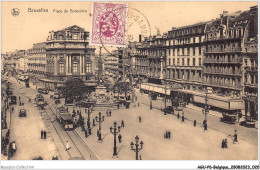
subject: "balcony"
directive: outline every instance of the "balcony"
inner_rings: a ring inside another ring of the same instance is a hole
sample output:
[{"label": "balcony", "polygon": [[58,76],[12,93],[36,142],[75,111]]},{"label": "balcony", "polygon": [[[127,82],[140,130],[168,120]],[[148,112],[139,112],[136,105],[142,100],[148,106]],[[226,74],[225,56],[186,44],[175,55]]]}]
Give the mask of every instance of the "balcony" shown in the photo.
[{"label": "balcony", "polygon": [[205,42],[221,41],[226,40],[236,40],[237,39],[238,40],[242,38],[242,36],[235,36],[237,37],[233,36],[224,36],[226,37],[223,36],[221,37],[211,37],[213,38],[206,37],[204,41]]},{"label": "balcony", "polygon": [[211,59],[205,58],[203,62],[205,64],[219,64],[217,63],[222,64],[242,64],[242,59],[236,59],[230,60],[216,59]]},{"label": "balcony", "polygon": [[244,86],[247,87],[254,88],[258,88],[258,84],[253,84],[249,82],[244,82]]},{"label": "balcony", "polygon": [[219,75],[232,76],[241,76],[241,73],[243,72],[237,73],[229,73],[223,72],[209,71],[205,71],[202,73],[206,74]]},{"label": "balcony", "polygon": [[220,49],[209,49],[205,50],[205,53],[235,53],[243,51],[242,50],[242,48],[238,47],[234,48],[230,48]]},{"label": "balcony", "polygon": [[254,67],[250,67],[249,66],[245,67],[245,70],[249,72],[258,72],[258,66]]},{"label": "balcony", "polygon": [[85,38],[87,39],[57,39],[47,40],[47,44],[49,42],[89,42],[89,37]]}]

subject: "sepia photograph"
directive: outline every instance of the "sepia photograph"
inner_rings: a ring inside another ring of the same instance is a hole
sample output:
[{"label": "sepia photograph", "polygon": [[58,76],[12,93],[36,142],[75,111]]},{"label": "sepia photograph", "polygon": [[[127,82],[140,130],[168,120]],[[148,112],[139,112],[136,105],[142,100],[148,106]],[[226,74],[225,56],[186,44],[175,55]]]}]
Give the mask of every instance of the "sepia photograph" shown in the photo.
[{"label": "sepia photograph", "polygon": [[[19,164],[23,169],[37,169],[29,166],[31,162],[42,162],[37,168],[44,165],[43,160],[65,165],[74,161],[86,163],[99,164],[93,160],[114,162],[129,161],[139,162],[152,161],[198,161],[202,162],[191,167],[197,169],[259,169],[258,133],[258,1],[53,1],[1,1],[1,159],[5,164],[1,168],[9,168],[13,161],[29,161],[26,165]],[[210,167],[206,167],[203,161],[215,161],[238,161],[233,164],[222,164],[211,162]],[[184,168],[189,165],[183,162],[175,166]],[[123,168],[131,168],[128,162]],[[177,168],[169,162],[169,168]],[[244,161],[255,161],[254,164],[243,162]]]}]

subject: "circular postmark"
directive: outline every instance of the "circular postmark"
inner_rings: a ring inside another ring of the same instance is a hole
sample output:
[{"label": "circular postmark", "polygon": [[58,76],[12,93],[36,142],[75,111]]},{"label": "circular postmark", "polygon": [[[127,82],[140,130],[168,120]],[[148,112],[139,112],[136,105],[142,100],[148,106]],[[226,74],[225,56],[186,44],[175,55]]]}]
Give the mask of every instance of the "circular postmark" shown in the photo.
[{"label": "circular postmark", "polygon": [[[118,8],[114,9],[109,12],[103,14],[100,20],[100,27],[99,36],[102,48],[108,53],[111,55],[116,56],[116,55],[109,51],[113,51],[116,46],[110,45],[110,49],[109,47],[105,45],[104,41],[109,38],[111,38],[115,35],[117,35],[117,40],[121,43],[126,47],[132,42],[137,42],[145,37],[149,37],[151,34],[151,29],[150,24],[146,16],[137,9],[129,7],[121,7],[123,8]],[[120,26],[119,20],[116,14],[120,13],[117,11],[122,11],[122,9],[128,10],[127,11],[127,20],[126,25],[122,25],[125,27],[125,31],[124,36],[122,33],[118,33],[117,31]],[[125,41],[125,43],[123,43],[123,38]]]},{"label": "circular postmark", "polygon": [[18,16],[20,14],[20,10],[18,8],[14,8],[11,10],[11,14],[14,16]]}]

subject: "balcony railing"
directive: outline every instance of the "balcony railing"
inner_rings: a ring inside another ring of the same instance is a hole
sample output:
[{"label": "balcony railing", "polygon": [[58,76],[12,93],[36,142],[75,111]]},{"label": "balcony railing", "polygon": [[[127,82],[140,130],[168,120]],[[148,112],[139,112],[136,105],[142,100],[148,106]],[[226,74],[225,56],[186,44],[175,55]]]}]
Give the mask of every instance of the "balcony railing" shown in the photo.
[{"label": "balcony railing", "polygon": [[209,71],[204,71],[204,74],[208,74],[221,75],[235,76],[241,76],[241,73],[243,72],[237,73],[223,72]]},{"label": "balcony railing", "polygon": [[236,59],[230,60],[224,59],[226,60],[222,59],[209,59],[207,58],[202,62],[207,63],[214,63],[229,64],[242,64],[242,59]]},{"label": "balcony railing", "polygon": [[211,37],[213,38],[206,37],[204,41],[204,42],[213,41],[227,40],[234,39],[240,39],[243,37],[241,36],[235,36],[237,37],[233,36],[222,36],[220,37]]},{"label": "balcony railing", "polygon": [[246,72],[247,71],[251,71],[256,72],[258,71],[258,66],[254,67],[247,67],[249,66],[245,67]]},{"label": "balcony railing", "polygon": [[228,53],[231,52],[229,53],[236,52],[241,52],[242,50],[242,48],[238,47],[234,48],[230,48],[218,49],[209,49],[205,50],[205,53]]}]

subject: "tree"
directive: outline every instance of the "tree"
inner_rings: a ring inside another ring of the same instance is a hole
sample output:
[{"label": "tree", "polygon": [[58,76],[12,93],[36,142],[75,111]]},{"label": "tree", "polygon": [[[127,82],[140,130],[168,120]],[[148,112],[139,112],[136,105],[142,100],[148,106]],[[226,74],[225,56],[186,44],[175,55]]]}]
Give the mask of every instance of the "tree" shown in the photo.
[{"label": "tree", "polygon": [[79,79],[71,79],[66,81],[63,88],[62,89],[62,93],[64,94],[65,98],[72,98],[74,101],[75,99],[79,100],[83,98],[85,92],[86,94],[86,92],[90,93],[90,91],[88,87],[84,84],[83,80]]},{"label": "tree", "polygon": [[117,89],[118,94],[118,98],[120,93],[121,95],[122,91],[125,95],[126,98],[127,92],[131,90],[130,84],[127,82],[119,82],[115,83],[115,84],[113,88],[115,92],[115,89]]}]

